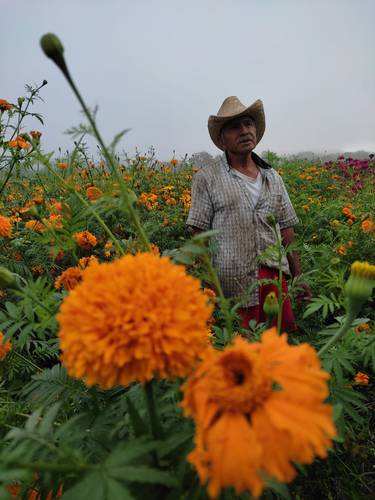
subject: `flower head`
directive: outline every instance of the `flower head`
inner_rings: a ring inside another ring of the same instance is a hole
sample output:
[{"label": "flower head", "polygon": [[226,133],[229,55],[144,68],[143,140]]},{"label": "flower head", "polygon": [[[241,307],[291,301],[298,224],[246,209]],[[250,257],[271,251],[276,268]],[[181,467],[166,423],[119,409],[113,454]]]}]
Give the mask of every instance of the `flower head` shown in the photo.
[{"label": "flower head", "polygon": [[26,141],[23,137],[19,135],[15,139],[8,142],[8,147],[11,148],[26,149],[30,148],[30,143]]},{"label": "flower head", "polygon": [[60,170],[66,170],[68,167],[68,163],[64,162],[59,162],[58,161],[57,166]]},{"label": "flower head", "polygon": [[86,189],[86,194],[87,198],[91,201],[94,201],[100,198],[103,194],[103,193],[100,189],[95,186],[91,186]]},{"label": "flower head", "polygon": [[74,234],[74,238],[78,246],[83,249],[88,250],[96,246],[97,242],[97,240],[95,236],[88,231],[86,229],[85,231],[79,232]]},{"label": "flower head", "polygon": [[366,374],[362,372],[357,372],[354,380],[356,384],[361,385],[368,385],[369,381],[369,376]]},{"label": "flower head", "polygon": [[202,363],[184,385],[184,400],[182,404],[185,414],[193,416],[196,424],[195,449],[187,458],[196,467],[202,483],[208,482],[208,493],[212,498],[218,496],[221,489],[232,486],[238,494],[247,489],[255,496],[259,496],[265,487],[264,474],[283,482],[290,482],[297,475],[292,463],[311,463],[315,456],[326,457],[332,438],[336,433],[332,418],[332,408],[324,402],[329,393],[327,385],[329,374],[321,370],[319,360],[314,349],[308,344],[288,346],[286,333],[278,337],[275,327],[264,333],[260,342],[251,344],[240,337],[236,337],[233,345],[220,352],[210,348],[205,352]]},{"label": "flower head", "polygon": [[40,138],[42,134],[40,131],[38,131],[32,130],[31,132],[30,130],[30,135],[35,141],[39,142]]},{"label": "flower head", "polygon": [[63,287],[68,291],[73,290],[82,279],[82,269],[76,266],[77,267],[70,267],[65,270],[61,274],[55,281],[54,285],[57,290]]},{"label": "flower head", "polygon": [[12,235],[12,226],[11,221],[9,218],[2,216],[0,216],[0,237],[6,237],[10,238]]},{"label": "flower head", "polygon": [[4,344],[4,336],[3,332],[0,331],[0,361],[4,359],[8,353],[9,352],[11,351],[12,347],[10,341],[6,341]]},{"label": "flower head", "polygon": [[4,99],[0,99],[0,110],[3,111],[7,111],[12,109],[12,106],[8,101]]},{"label": "flower head", "polygon": [[361,223],[361,227],[364,232],[369,233],[375,232],[375,225],[372,221],[371,219],[366,219]]},{"label": "flower head", "polygon": [[104,389],[121,384],[125,385],[135,381],[145,382],[156,376],[163,378],[181,377],[188,374],[207,345],[207,324],[213,308],[207,304],[206,296],[199,289],[200,284],[197,279],[186,274],[184,267],[172,264],[169,258],[158,256],[150,252],[124,256],[116,261],[90,266],[84,271],[82,282],[65,298],[58,315],[60,344],[63,363],[72,377],[83,378],[87,385],[97,384]]}]

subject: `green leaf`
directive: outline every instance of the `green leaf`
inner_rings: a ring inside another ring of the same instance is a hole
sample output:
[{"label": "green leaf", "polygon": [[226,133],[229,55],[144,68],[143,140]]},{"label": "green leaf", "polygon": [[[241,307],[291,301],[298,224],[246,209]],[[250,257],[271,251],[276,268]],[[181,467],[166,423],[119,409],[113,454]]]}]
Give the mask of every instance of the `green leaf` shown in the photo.
[{"label": "green leaf", "polygon": [[106,467],[112,467],[124,464],[128,464],[133,460],[154,451],[159,443],[156,441],[148,441],[143,438],[139,438],[138,440],[134,440],[131,442],[122,443],[117,446],[108,457],[105,462]]},{"label": "green leaf", "polygon": [[150,483],[162,484],[170,487],[177,486],[177,480],[168,472],[163,471],[146,466],[142,465],[136,465],[134,466],[126,465],[111,468],[109,472],[111,476],[131,482]]},{"label": "green leaf", "polygon": [[61,406],[61,403],[56,403],[49,409],[43,418],[39,426],[38,432],[42,435],[47,435],[52,429],[53,428],[53,424]]},{"label": "green leaf", "polygon": [[148,427],[141,417],[138,411],[132,402],[130,397],[126,395],[126,400],[129,416],[130,421],[135,435],[137,437],[148,433]]},{"label": "green leaf", "polygon": [[106,477],[105,481],[106,495],[106,499],[111,500],[119,499],[120,500],[134,500],[134,498],[126,488],[121,483],[110,477]]},{"label": "green leaf", "polygon": [[107,500],[105,493],[105,485],[101,474],[97,472],[93,472],[86,476],[79,482],[70,489],[68,491],[64,492],[61,498],[63,500],[76,500],[80,499],[99,500]]}]

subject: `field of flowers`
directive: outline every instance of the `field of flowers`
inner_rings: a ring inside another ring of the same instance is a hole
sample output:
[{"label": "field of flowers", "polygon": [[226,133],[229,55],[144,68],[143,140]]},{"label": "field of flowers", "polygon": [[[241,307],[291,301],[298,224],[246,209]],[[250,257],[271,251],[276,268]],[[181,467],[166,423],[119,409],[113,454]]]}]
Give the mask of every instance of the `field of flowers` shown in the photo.
[{"label": "field of flowers", "polygon": [[0,498],[115,500],[119,499],[292,498],[370,498],[375,491],[375,386],[375,340],[373,288],[375,276],[374,159],[362,160],[340,157],[335,162],[309,164],[282,159],[270,152],[263,155],[282,176],[301,223],[295,227],[305,280],[314,294],[310,303],[297,303],[298,279],[290,281],[290,291],[299,331],[288,336],[263,324],[242,328],[236,312],[239,304],[222,296],[211,261],[209,231],[193,238],[185,224],[190,205],[190,186],[196,167],[185,160],[159,161],[151,154],[120,158],[116,154],[116,141],[107,149],[100,141],[102,157],[94,161],[85,147],[84,136],[96,127],[79,127],[73,152],[57,158],[44,152],[42,132],[24,129],[24,118],[43,121],[31,108],[46,82],[15,101],[0,100]]}]

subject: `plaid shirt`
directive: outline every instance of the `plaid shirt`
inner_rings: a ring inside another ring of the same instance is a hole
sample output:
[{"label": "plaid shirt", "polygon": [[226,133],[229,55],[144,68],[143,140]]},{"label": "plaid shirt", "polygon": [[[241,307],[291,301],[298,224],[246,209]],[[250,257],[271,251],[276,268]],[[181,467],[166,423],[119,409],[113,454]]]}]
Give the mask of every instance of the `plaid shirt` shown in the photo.
[{"label": "plaid shirt", "polygon": [[[255,206],[245,184],[245,180],[241,179],[229,165],[224,153],[214,164],[202,168],[194,175],[191,193],[191,206],[187,221],[188,225],[204,230],[214,229],[219,231],[213,241],[213,261],[225,296],[240,298],[244,307],[258,305],[258,285],[256,285],[260,263],[257,257],[276,241],[271,225],[267,223],[267,215],[272,213],[277,221],[276,231],[296,225],[298,220],[281,177],[273,168],[253,152],[252,157],[258,167],[263,180],[259,198]],[[277,258],[272,256],[261,263],[272,268],[278,268]],[[290,274],[287,258],[283,257],[282,266],[283,272]]]}]

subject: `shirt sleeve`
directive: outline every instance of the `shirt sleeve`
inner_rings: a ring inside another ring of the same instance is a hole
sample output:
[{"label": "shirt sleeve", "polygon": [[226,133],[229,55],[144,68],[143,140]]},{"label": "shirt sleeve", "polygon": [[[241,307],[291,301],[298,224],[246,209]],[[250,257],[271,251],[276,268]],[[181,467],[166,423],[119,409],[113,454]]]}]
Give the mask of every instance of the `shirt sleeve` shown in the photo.
[{"label": "shirt sleeve", "polygon": [[284,183],[281,177],[279,177],[280,184],[281,200],[278,216],[278,221],[280,229],[284,229],[290,227],[295,226],[299,221],[293,206],[290,199]]},{"label": "shirt sleeve", "polygon": [[210,229],[213,216],[213,207],[206,180],[201,171],[198,171],[193,178],[191,190],[191,206],[186,224],[204,230]]}]

